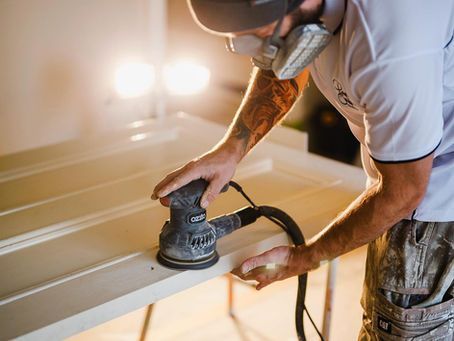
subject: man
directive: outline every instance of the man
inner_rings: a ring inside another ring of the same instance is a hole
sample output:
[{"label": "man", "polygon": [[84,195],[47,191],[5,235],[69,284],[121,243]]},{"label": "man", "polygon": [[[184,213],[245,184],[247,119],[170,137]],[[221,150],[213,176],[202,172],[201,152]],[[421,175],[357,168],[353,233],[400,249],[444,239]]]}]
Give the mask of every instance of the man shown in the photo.
[{"label": "man", "polygon": [[[361,143],[363,164],[368,176],[367,189],[317,236],[301,247],[278,247],[246,260],[235,273],[242,278],[258,280],[258,290],[271,283],[315,269],[322,261],[331,259],[369,243],[362,307],[364,311],[360,340],[452,340],[454,325],[453,281],[454,269],[454,1],[390,0],[317,0],[291,1],[189,0],[190,9],[197,23],[209,32],[227,36],[232,51],[251,53],[256,67],[244,99],[228,132],[222,141],[209,152],[170,174],[155,187],[153,199],[161,198],[194,179],[203,178],[210,182],[201,202],[205,207],[215,199],[223,185],[231,179],[238,163],[286,114],[301,94],[308,77],[307,71],[300,72],[306,63],[316,84],[333,105],[345,116],[353,133]],[[280,273],[272,275],[249,271],[268,262],[282,265]],[[302,45],[305,33],[318,38]],[[300,30],[303,24],[317,23],[311,30]],[[297,57],[290,61],[287,56],[296,50]]]}]

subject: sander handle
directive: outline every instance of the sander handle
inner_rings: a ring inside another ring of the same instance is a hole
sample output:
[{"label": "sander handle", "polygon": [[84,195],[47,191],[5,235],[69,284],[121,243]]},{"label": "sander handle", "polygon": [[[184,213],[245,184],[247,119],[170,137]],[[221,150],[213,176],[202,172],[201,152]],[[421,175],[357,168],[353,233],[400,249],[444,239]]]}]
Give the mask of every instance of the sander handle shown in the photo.
[{"label": "sander handle", "polygon": [[[169,207],[172,209],[184,209],[201,208],[200,204],[200,200],[203,194],[207,188],[209,183],[205,180],[200,178],[191,182],[184,186],[172,192],[167,196],[169,200]],[[229,187],[229,184],[227,184],[222,188],[221,193],[227,191]]]}]

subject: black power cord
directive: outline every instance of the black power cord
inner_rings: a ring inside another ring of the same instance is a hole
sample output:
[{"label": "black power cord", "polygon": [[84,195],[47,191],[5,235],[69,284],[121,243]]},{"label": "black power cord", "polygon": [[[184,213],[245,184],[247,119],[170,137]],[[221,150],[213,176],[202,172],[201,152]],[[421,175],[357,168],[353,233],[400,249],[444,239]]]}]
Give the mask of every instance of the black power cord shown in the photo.
[{"label": "black power cord", "polygon": [[[260,215],[265,217],[283,229],[291,237],[292,241],[296,246],[305,244],[304,236],[295,221],[287,214],[283,211],[277,208],[268,206],[257,206],[243,190],[239,184],[230,180],[229,185],[234,188],[251,204],[253,208],[259,211]],[[305,299],[308,275],[307,273],[298,276],[298,287],[295,311],[295,323],[298,339],[301,341],[305,341],[306,339],[304,331],[304,311],[305,311],[314,328],[322,341],[325,341],[312,318],[305,304]]]}]

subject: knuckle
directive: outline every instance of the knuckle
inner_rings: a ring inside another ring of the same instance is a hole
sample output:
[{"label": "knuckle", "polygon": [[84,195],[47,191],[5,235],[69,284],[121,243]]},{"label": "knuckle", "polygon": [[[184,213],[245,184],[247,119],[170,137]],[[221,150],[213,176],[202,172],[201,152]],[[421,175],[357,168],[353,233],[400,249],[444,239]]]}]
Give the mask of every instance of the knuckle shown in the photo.
[{"label": "knuckle", "polygon": [[252,269],[257,267],[258,265],[258,259],[256,258],[252,258],[250,264],[250,268],[252,268]]},{"label": "knuckle", "polygon": [[249,271],[250,265],[249,267],[249,263],[250,262],[246,261],[241,265],[241,272],[243,275]]},{"label": "knuckle", "polygon": [[208,201],[210,201],[211,202],[215,200],[217,196],[212,192],[208,192],[207,197]]}]

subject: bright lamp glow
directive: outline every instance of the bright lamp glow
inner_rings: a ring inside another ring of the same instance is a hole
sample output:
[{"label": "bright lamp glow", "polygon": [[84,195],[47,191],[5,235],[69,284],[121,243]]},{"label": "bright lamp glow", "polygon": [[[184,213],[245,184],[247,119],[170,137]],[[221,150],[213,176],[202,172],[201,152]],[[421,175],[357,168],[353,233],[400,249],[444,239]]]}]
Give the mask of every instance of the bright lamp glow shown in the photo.
[{"label": "bright lamp glow", "polygon": [[148,136],[147,135],[146,133],[138,133],[140,134],[136,134],[130,137],[130,139],[132,142],[136,142],[144,139]]},{"label": "bright lamp glow", "polygon": [[115,76],[115,89],[120,96],[126,98],[142,96],[151,91],[155,79],[153,67],[151,65],[144,63],[129,63],[121,65],[116,71]]},{"label": "bright lamp glow", "polygon": [[210,77],[210,72],[206,67],[188,62],[181,62],[166,66],[164,70],[164,82],[169,93],[177,95],[189,95],[202,92],[208,85]]}]

